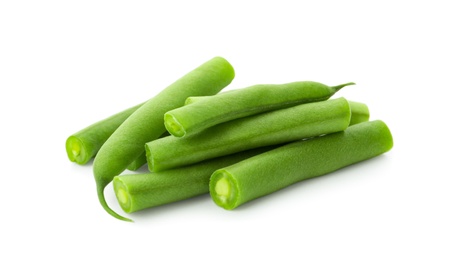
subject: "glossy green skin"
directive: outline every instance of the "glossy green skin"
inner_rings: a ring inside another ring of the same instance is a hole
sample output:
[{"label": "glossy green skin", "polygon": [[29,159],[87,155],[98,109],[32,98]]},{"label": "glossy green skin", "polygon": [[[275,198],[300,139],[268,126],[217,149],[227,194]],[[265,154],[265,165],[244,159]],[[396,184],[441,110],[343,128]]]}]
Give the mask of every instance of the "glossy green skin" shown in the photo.
[{"label": "glossy green skin", "polygon": [[[274,148],[275,147],[265,147],[246,151],[201,162],[196,164],[155,173],[131,174],[126,174],[115,177],[113,181],[114,190],[120,205],[125,212],[130,213],[144,209],[159,206],[165,204],[190,198],[209,192],[209,179],[212,173],[218,169],[238,162]],[[120,198],[119,193],[120,188],[126,192],[127,201],[123,203],[123,199]]]},{"label": "glossy green skin", "polygon": [[261,84],[226,92],[203,99],[197,102],[192,102],[186,101],[188,105],[167,112],[164,117],[166,129],[173,135],[177,137],[192,134],[215,125],[232,120],[269,111],[295,106],[299,104],[326,100],[343,87],[355,83],[348,83],[334,87],[330,87],[318,82],[306,81],[281,84]]},{"label": "glossy green skin", "polygon": [[369,121],[370,115],[369,110],[367,105],[363,103],[353,101],[349,101],[350,107],[352,112],[352,116],[350,121],[350,125],[358,124],[359,123]]},{"label": "glossy green skin", "polygon": [[[210,193],[216,204],[226,209],[233,209],[249,201],[274,192],[297,182],[329,173],[349,165],[374,157],[390,150],[393,145],[393,139],[390,131],[384,122],[378,121],[365,122],[351,126],[344,131],[302,141],[295,142],[256,156],[227,167],[220,169],[213,173],[210,182]],[[221,200],[215,190],[216,184],[224,176],[231,184],[231,194],[229,202]]]},{"label": "glossy green skin", "polygon": [[[118,127],[135,111],[144,103],[138,105],[125,110],[93,124],[68,137],[66,141],[66,150],[69,160],[78,164],[83,165],[95,156],[102,146]],[[75,155],[72,151],[74,146],[79,147],[79,153]]]},{"label": "glossy green skin", "polygon": [[205,160],[254,148],[289,142],[319,135],[342,131],[348,127],[350,120],[350,108],[347,100],[342,98],[332,100],[309,103],[234,120],[211,127],[193,135],[180,138],[170,136],[147,143],[146,150],[149,170],[154,172],[184,166]]},{"label": "glossy green skin", "polygon": [[234,77],[234,71],[230,63],[221,57],[215,57],[198,67],[164,89],[134,112],[131,116],[124,121],[103,145],[94,160],[93,170],[97,188],[98,197],[101,204],[108,213],[117,218],[124,220],[129,220],[117,214],[109,208],[105,200],[103,190],[114,178],[126,169],[126,167],[143,153],[145,143],[157,139],[166,131],[163,120],[164,113],[183,105],[186,98],[190,96],[199,95],[213,95],[217,93],[231,82]]}]

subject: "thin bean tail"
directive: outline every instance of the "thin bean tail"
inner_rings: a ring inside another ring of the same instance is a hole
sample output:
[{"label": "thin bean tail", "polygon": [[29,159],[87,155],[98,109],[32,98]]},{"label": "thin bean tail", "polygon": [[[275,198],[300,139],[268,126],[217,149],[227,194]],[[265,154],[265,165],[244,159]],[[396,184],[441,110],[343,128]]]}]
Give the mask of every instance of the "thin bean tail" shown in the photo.
[{"label": "thin bean tail", "polygon": [[336,92],[343,88],[343,87],[351,85],[355,85],[355,84],[354,82],[351,82],[347,83],[331,87]]},{"label": "thin bean tail", "polygon": [[102,206],[106,211],[108,213],[117,219],[129,222],[134,222],[134,221],[128,218],[122,216],[117,213],[110,208],[107,203],[105,199],[104,192],[104,188],[108,185],[105,183],[97,182],[97,192],[99,201]]}]

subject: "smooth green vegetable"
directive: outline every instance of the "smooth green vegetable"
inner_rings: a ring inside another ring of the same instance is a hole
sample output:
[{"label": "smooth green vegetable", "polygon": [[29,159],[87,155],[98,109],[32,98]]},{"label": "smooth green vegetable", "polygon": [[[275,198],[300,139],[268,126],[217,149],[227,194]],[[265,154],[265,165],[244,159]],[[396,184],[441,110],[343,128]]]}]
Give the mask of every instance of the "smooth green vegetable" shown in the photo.
[{"label": "smooth green vegetable", "polygon": [[390,130],[384,122],[378,121],[365,122],[351,126],[344,131],[293,143],[280,147],[216,171],[212,175],[210,182],[210,193],[215,203],[225,209],[233,209],[249,201],[274,192],[297,182],[329,173],[346,166],[377,156],[390,150],[394,144]]},{"label": "smooth green vegetable", "polygon": [[[147,163],[146,154],[144,150],[143,153],[137,158],[128,165],[126,169],[131,171],[135,171],[139,169],[139,168],[143,166]],[[159,137],[159,138],[163,138],[164,137],[169,136],[169,134],[170,133],[166,132],[164,134]]]},{"label": "smooth green vegetable", "polygon": [[208,160],[195,164],[183,167],[155,173],[131,174],[126,174],[115,177],[113,181],[114,190],[120,205],[125,212],[129,213],[189,198],[209,192],[209,178],[214,171],[274,148],[275,147],[263,147]]},{"label": "smooth green vegetable", "polygon": [[[198,101],[201,101],[212,97],[214,96],[189,96],[185,101],[184,105],[189,105]],[[226,94],[230,92],[237,91],[241,90],[239,89],[232,89],[234,90],[229,90],[221,92],[215,95],[221,95]]]},{"label": "smooth green vegetable", "polygon": [[196,134],[179,138],[171,136],[149,142],[145,145],[149,170],[154,172],[179,167],[209,159],[254,148],[294,141],[309,137],[341,131],[348,127],[350,120],[350,107],[348,101],[342,97],[338,99],[309,103],[256,115],[233,120],[206,129]]},{"label": "smooth green vegetable", "polygon": [[[351,116],[350,125],[368,121],[369,119],[370,113],[369,115],[369,110],[366,104],[348,100],[351,110]],[[127,168],[128,170],[135,171],[147,163],[146,153],[144,152],[141,156],[132,162]],[[210,96],[208,96],[201,96],[198,98],[206,98]],[[161,137],[163,137],[168,136],[168,132],[166,132],[164,136]]]},{"label": "smooth green vegetable", "polygon": [[[184,105],[189,105],[205,99],[209,98],[209,96],[190,96],[192,97],[188,97],[185,101]],[[219,95],[218,93],[217,95]]]},{"label": "smooth green vegetable", "polygon": [[234,79],[234,71],[230,63],[223,58],[219,57],[215,57],[187,74],[163,90],[139,108],[121,124],[103,145],[95,158],[93,168],[99,201],[105,210],[114,217],[124,220],[130,220],[119,215],[111,209],[107,204],[104,197],[104,188],[131,163],[143,153],[145,143],[157,139],[166,131],[163,120],[164,113],[183,105],[185,100],[188,96],[201,95],[212,95],[217,93]]},{"label": "smooth green vegetable", "polygon": [[352,116],[350,121],[350,125],[358,124],[359,123],[369,121],[370,113],[367,105],[363,103],[353,101],[349,101],[350,107],[352,112]]},{"label": "smooth green vegetable", "polygon": [[83,129],[68,137],[66,141],[66,151],[70,161],[82,165],[86,164],[89,160],[95,156],[101,147],[115,130],[135,111],[144,103],[138,105],[125,110],[93,124]]},{"label": "smooth green vegetable", "polygon": [[363,122],[365,122],[369,121],[370,115],[370,113],[367,105],[363,103],[359,102],[353,101],[348,100],[350,107],[351,111],[350,126],[353,125]]},{"label": "smooth green vegetable", "polygon": [[[351,110],[351,116],[350,125],[352,125],[363,122],[369,121],[370,114],[368,106],[366,104],[359,102],[348,100]],[[185,105],[188,105],[209,98],[213,96],[193,96],[195,97],[190,97],[186,99]],[[224,93],[220,93],[219,95],[223,94]],[[231,90],[229,91],[233,91],[235,90]]]},{"label": "smooth green vegetable", "polygon": [[177,108],[168,112],[164,115],[165,126],[169,133],[177,137],[181,137],[187,134],[192,134],[215,125],[235,119],[257,114],[265,112],[290,107],[304,103],[326,100],[343,87],[355,84],[353,83],[348,83],[332,87],[327,86],[321,83],[309,81],[302,81],[283,84],[264,84],[256,85],[212,96],[197,102],[189,103],[189,105]]},{"label": "smooth green vegetable", "polygon": [[126,169],[131,171],[135,171],[139,169],[141,167],[147,163],[146,154],[144,151],[142,154],[128,165]]}]

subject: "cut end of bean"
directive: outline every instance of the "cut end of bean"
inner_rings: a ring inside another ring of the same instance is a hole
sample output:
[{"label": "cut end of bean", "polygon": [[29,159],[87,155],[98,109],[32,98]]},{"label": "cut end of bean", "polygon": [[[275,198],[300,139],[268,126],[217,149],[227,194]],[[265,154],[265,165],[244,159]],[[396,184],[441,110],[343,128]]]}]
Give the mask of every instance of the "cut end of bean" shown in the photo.
[{"label": "cut end of bean", "polygon": [[104,189],[107,184],[99,181],[96,181],[98,197],[99,201],[101,205],[106,211],[108,213],[112,216],[120,220],[126,221],[128,222],[132,222],[134,221],[130,219],[122,216],[117,213],[110,208],[107,203],[104,196]]},{"label": "cut end of bean", "polygon": [[147,164],[149,172],[154,172],[154,164],[151,152],[149,147],[147,143],[145,146],[145,147],[147,162]]},{"label": "cut end of bean", "polygon": [[170,134],[177,137],[182,137],[187,133],[182,125],[173,115],[166,113],[164,116],[165,127]]},{"label": "cut end of bean", "polygon": [[210,191],[212,198],[217,205],[225,209],[230,210],[235,208],[238,197],[238,190],[237,185],[234,179],[224,170],[217,170],[212,176],[210,182]]},{"label": "cut end of bean", "polygon": [[90,159],[88,155],[87,157],[87,153],[83,144],[78,138],[74,136],[70,136],[66,141],[66,149],[68,157],[71,162],[74,162],[81,165],[86,164]]},{"label": "cut end of bean", "polygon": [[220,178],[216,183],[215,187],[215,191],[217,195],[225,200],[230,196],[230,193],[231,189],[230,184],[226,178]]},{"label": "cut end of bean", "polygon": [[72,148],[72,152],[75,158],[76,157],[80,154],[80,147],[77,146]]},{"label": "cut end of bean", "polygon": [[120,178],[116,177],[115,177],[113,181],[114,190],[119,204],[123,210],[127,213],[131,213],[132,211],[131,204],[132,206],[132,200],[129,191],[127,187]]}]

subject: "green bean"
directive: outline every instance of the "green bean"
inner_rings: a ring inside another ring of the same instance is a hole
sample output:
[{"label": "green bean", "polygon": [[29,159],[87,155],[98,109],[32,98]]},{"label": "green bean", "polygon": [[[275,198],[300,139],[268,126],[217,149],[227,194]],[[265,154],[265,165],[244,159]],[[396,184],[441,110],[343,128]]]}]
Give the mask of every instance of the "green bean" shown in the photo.
[{"label": "green bean", "polygon": [[[196,102],[204,100],[210,97],[211,96],[190,96],[192,97],[188,97],[185,101],[184,105],[186,106]],[[217,95],[219,95],[218,93]]]},{"label": "green bean", "polygon": [[275,147],[263,147],[208,160],[196,164],[155,173],[127,174],[116,176],[113,181],[114,190],[118,201],[122,209],[127,213],[135,212],[144,209],[154,207],[204,194],[209,192],[209,178],[214,171],[274,148]]},{"label": "green bean", "polygon": [[127,170],[134,171],[138,170],[141,167],[147,163],[146,155],[144,151],[140,156],[130,163],[126,168]]},{"label": "green bean", "polygon": [[230,63],[221,57],[215,57],[187,74],[163,90],[139,108],[128,118],[123,122],[104,144],[96,156],[94,162],[93,169],[99,201],[105,210],[114,217],[124,220],[130,220],[119,215],[111,209],[107,204],[104,197],[104,189],[113,179],[116,176],[123,172],[129,164],[143,153],[145,143],[156,139],[166,131],[163,120],[164,113],[175,108],[182,106],[185,100],[188,96],[199,95],[212,95],[217,93],[234,79],[234,71]]},{"label": "green bean", "polygon": [[309,103],[234,120],[217,125],[192,135],[179,138],[171,136],[152,141],[145,144],[149,170],[154,172],[183,166],[208,159],[259,147],[294,141],[313,136],[341,131],[348,127],[350,120],[350,106],[345,98]]},{"label": "green bean", "polygon": [[345,131],[296,142],[280,147],[216,171],[212,175],[210,182],[210,193],[215,203],[219,206],[229,210],[237,207],[249,201],[274,192],[297,182],[329,173],[349,165],[374,157],[390,150],[393,145],[392,135],[384,122],[378,120],[357,124],[349,127]]},{"label": "green bean", "polygon": [[[128,165],[126,169],[131,171],[135,171],[139,169],[139,168],[143,166],[147,163],[146,154],[144,150],[143,153],[137,158]],[[168,136],[169,136],[169,134],[167,131],[158,138],[162,138]]]},{"label": "green bean", "polygon": [[[215,96],[214,94],[214,96],[191,96],[186,99],[184,103],[184,105],[189,105],[196,102],[205,100],[211,98]],[[241,90],[239,89],[232,89],[234,90],[230,90],[222,92],[221,92],[217,94],[216,95],[221,95],[226,94],[230,92],[237,91]]]},{"label": "green bean", "polygon": [[[350,125],[352,125],[363,122],[369,121],[370,113],[367,105],[363,103],[354,101],[348,100],[351,110],[351,116]],[[211,97],[213,96],[193,96],[187,98],[184,105],[188,105]],[[218,95],[219,95],[235,90],[231,90],[229,91],[217,94]]]},{"label": "green bean", "polygon": [[130,108],[95,123],[69,136],[66,141],[66,150],[69,160],[78,164],[83,165],[95,156],[101,147],[115,130],[136,110],[143,104],[138,105]]},{"label": "green bean", "polygon": [[353,125],[363,122],[365,122],[369,121],[370,113],[367,105],[363,103],[352,101],[349,100],[350,110],[351,108],[351,113],[350,126]]},{"label": "green bean", "polygon": [[204,99],[199,102],[187,102],[190,104],[173,110],[166,113],[164,117],[166,130],[176,137],[181,137],[187,134],[192,134],[215,125],[235,119],[257,114],[265,112],[290,107],[304,103],[320,101],[329,99],[332,95],[345,86],[352,85],[355,83],[348,83],[332,87],[317,82],[306,81],[281,84],[261,84],[227,92]]},{"label": "green bean", "polygon": [[[368,121],[369,119],[369,111],[367,105],[363,103],[352,101],[348,101],[350,105],[351,111],[351,116],[350,125]],[[147,163],[146,155],[145,152],[141,156],[130,164],[127,168],[128,170],[135,171]],[[209,96],[201,96],[199,97],[193,97],[189,100],[195,101],[195,98],[201,99],[202,98],[206,98]]]},{"label": "green bean", "polygon": [[[200,101],[214,97],[214,95],[212,96],[191,96],[186,99],[184,103],[184,105],[188,105],[194,103],[198,101]],[[226,94],[230,92],[237,91],[241,90],[239,89],[231,89],[233,90],[229,90],[221,92],[215,95],[221,95]]]}]

